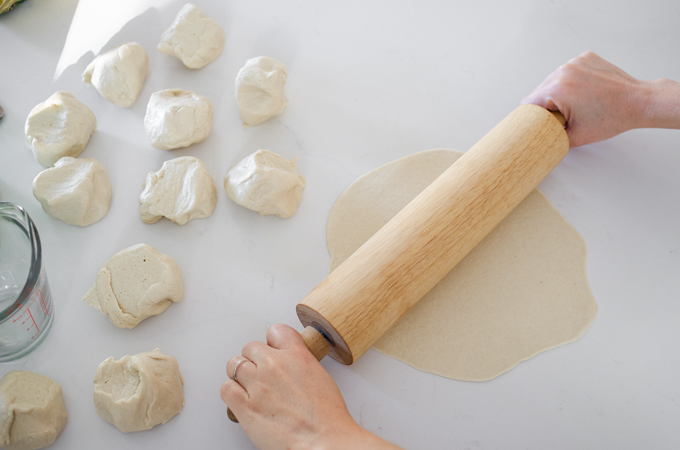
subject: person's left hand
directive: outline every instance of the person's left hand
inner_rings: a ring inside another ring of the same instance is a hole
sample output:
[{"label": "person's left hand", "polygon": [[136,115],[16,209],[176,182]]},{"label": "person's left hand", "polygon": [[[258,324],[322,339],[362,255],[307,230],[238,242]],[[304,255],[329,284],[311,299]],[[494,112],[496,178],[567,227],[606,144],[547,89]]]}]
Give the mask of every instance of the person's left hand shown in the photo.
[{"label": "person's left hand", "polygon": [[286,325],[276,324],[267,331],[267,344],[255,341],[249,343],[242,349],[242,354],[229,360],[225,371],[230,378],[221,386],[221,397],[238,419],[245,432],[258,448],[293,448],[308,447],[349,448],[361,446],[396,448],[394,446],[363,429],[352,418],[337,386],[331,377],[309,351],[299,333]]}]

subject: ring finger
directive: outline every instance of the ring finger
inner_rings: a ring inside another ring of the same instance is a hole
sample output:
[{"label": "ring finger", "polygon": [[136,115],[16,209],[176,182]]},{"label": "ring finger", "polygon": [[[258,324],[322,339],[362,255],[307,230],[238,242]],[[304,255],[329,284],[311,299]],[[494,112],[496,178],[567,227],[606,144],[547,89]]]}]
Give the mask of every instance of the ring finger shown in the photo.
[{"label": "ring finger", "polygon": [[229,360],[226,366],[226,373],[229,378],[237,382],[247,390],[248,382],[253,379],[256,371],[256,366],[253,362],[241,355],[237,355]]}]

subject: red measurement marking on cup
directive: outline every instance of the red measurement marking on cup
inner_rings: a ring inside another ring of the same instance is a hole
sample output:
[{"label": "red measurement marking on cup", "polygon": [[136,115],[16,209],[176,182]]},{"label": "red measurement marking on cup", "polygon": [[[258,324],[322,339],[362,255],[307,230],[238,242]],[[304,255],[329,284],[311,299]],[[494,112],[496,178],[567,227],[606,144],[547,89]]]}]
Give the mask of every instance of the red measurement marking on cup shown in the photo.
[{"label": "red measurement marking on cup", "polygon": [[49,316],[49,313],[46,306],[43,295],[41,291],[38,291],[39,294],[41,299],[41,305],[45,315]]},{"label": "red measurement marking on cup", "polygon": [[5,314],[6,316],[10,316],[21,307],[21,303],[18,299],[6,310]]},{"label": "red measurement marking on cup", "polygon": [[[40,297],[40,304],[42,312],[43,312],[47,315],[49,315],[46,308],[43,295],[42,294],[41,290],[38,290],[37,293]],[[29,287],[27,288],[30,293],[31,301],[31,306],[37,297],[37,296],[33,290],[33,289]],[[42,281],[42,276],[40,281],[41,283]]]},{"label": "red measurement marking on cup", "polygon": [[[36,331],[31,337],[32,340],[37,336],[40,331],[38,326],[30,310],[37,296],[33,296],[28,306],[23,310],[19,316],[15,318],[12,322],[15,323],[23,319],[20,325],[26,325],[28,321],[29,325],[27,329],[26,327],[26,331],[30,331],[34,327]],[[28,317],[25,317],[26,313],[28,313]]]},{"label": "red measurement marking on cup", "polygon": [[[36,333],[31,337],[32,340],[39,331],[40,331],[37,324],[30,311],[29,309],[28,311],[29,315],[33,323],[33,327],[34,325],[36,329]],[[30,327],[26,330],[29,331],[31,327]]]}]

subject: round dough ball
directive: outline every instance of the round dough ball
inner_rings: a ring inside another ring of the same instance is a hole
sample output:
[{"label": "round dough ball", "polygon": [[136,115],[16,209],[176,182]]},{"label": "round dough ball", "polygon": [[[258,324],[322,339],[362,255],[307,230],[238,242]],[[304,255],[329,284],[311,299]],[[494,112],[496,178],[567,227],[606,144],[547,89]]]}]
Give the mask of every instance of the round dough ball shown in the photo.
[{"label": "round dough ball", "polygon": [[205,140],[211,132],[211,123],[213,115],[213,105],[207,98],[190,91],[179,89],[168,89],[153,93],[150,98],[144,120],[144,127],[152,146],[158,149],[169,150],[188,146]]},{"label": "round dough ball", "polygon": [[77,157],[82,152],[96,128],[96,119],[94,113],[70,93],[60,91],[55,93],[44,102],[33,108],[28,117],[25,126],[26,143],[32,151],[37,162],[44,167],[51,167],[61,158],[65,156]]},{"label": "round dough ball", "polygon": [[48,215],[72,225],[87,226],[97,222],[106,215],[109,209],[111,194],[111,188],[105,171],[102,165],[93,158],[83,159],[64,157],[55,163],[54,167],[43,171],[33,180],[33,194]]},{"label": "round dough ball", "polygon": [[126,108],[132,106],[136,101],[142,89],[144,81],[148,71],[148,56],[140,44],[132,42],[116,47],[96,57],[88,66],[82,76],[84,82],[92,84],[99,93],[107,100],[121,107]]},{"label": "round dough ball", "polygon": [[147,175],[139,201],[139,209],[142,221],[146,223],[154,223],[164,217],[180,225],[184,225],[192,219],[210,217],[215,207],[217,199],[217,191],[213,179],[208,172],[204,163],[197,158],[186,156],[166,161],[158,172],[152,172]]},{"label": "round dough ball", "polygon": [[0,381],[0,447],[7,450],[32,450],[42,448],[51,444],[62,431],[67,421],[67,414],[64,407],[61,386],[52,380],[39,374],[25,371],[14,371],[5,375]]},{"label": "round dough ball", "polygon": [[107,315],[113,324],[121,328],[133,328],[141,321],[151,316],[161,314],[173,302],[178,302],[182,300],[184,292],[180,269],[174,259],[145,244],[136,244],[117,253],[107,261],[97,275],[94,286],[86,293],[82,300]]},{"label": "round dough ball", "polygon": [[187,68],[194,69],[200,69],[216,59],[221,53],[225,44],[225,35],[223,30],[216,22],[209,18],[195,5],[187,3],[179,12],[171,25],[162,35],[157,49],[162,53],[174,56],[182,61]]},{"label": "round dough ball", "polygon": [[286,108],[286,100],[284,94],[284,88],[287,78],[287,68],[281,63],[269,57],[263,56],[247,60],[245,66],[239,70],[235,83],[236,95],[240,114],[245,125],[252,126],[260,124],[281,113]]},{"label": "round dough ball", "polygon": [[247,157],[230,169],[223,180],[226,193],[234,202],[247,208],[258,212],[262,215],[270,215],[275,214],[281,218],[289,218],[294,214],[301,199],[302,191],[306,184],[304,177],[298,174],[294,159],[289,161],[270,151],[261,149]]},{"label": "round dough ball", "polygon": [[94,401],[97,414],[123,432],[143,431],[165,423],[182,410],[184,402],[183,393],[183,381],[176,359],[171,356],[163,355],[158,348],[153,351],[125,356],[117,361],[112,356],[99,365],[94,380]]}]

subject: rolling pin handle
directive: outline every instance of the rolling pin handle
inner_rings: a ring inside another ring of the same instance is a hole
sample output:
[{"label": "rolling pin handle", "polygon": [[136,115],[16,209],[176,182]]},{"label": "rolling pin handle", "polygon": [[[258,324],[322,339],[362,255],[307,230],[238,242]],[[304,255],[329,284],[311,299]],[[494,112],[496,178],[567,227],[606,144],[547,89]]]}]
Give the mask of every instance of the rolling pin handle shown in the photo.
[{"label": "rolling pin handle", "polygon": [[228,417],[232,422],[237,423],[239,422],[235,415],[234,414],[228,406],[227,413]]},{"label": "rolling pin handle", "polygon": [[559,111],[550,111],[554,116],[562,125],[564,128],[566,125],[566,120],[562,113]]},{"label": "rolling pin handle", "polygon": [[319,361],[329,354],[331,349],[329,342],[322,332],[312,326],[308,326],[300,333],[307,347],[314,356]]},{"label": "rolling pin handle", "polygon": [[[324,336],[322,332],[311,326],[308,326],[300,333],[307,347],[317,360],[319,361],[329,354],[331,348],[329,342]],[[229,407],[227,410],[227,414],[230,420],[235,423],[238,423],[238,420]]]}]

